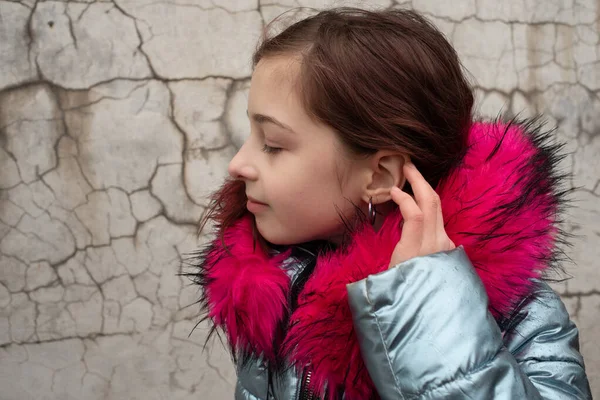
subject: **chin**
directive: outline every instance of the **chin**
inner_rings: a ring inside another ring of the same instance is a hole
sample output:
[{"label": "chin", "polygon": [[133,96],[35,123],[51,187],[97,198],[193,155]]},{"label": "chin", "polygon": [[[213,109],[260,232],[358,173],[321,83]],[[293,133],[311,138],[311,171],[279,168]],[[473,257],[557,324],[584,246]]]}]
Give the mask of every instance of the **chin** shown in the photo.
[{"label": "chin", "polygon": [[262,228],[258,223],[257,225],[257,229],[261,236],[268,242],[275,245],[292,245],[302,243],[302,239],[298,238],[293,235],[289,235],[289,232],[282,232],[281,230],[269,229]]}]

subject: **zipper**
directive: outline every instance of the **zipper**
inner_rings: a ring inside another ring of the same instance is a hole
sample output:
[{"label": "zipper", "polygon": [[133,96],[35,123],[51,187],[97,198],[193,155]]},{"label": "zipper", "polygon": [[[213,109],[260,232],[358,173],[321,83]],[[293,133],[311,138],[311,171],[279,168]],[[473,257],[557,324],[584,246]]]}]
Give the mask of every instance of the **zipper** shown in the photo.
[{"label": "zipper", "polygon": [[300,387],[300,391],[299,400],[318,400],[318,398],[310,388],[312,374],[310,370],[307,370],[303,375],[302,382]]},{"label": "zipper", "polygon": [[301,265],[300,266],[296,272],[290,284],[290,288],[293,288],[296,283],[296,282],[301,275],[302,277],[302,274],[306,268],[307,267],[310,265],[310,260],[308,260],[308,262],[305,260],[300,262]]},{"label": "zipper", "polygon": [[[300,286],[303,286],[309,276],[316,265],[316,254],[305,248],[297,245],[297,249],[301,250],[313,257],[307,261],[303,261],[301,266],[292,280],[290,287],[290,299],[291,311],[293,312],[297,304],[296,304],[298,293],[301,288],[296,286],[297,281],[300,281]],[[312,372],[306,368],[302,374],[298,400],[319,400],[319,399],[311,388],[311,382]]]},{"label": "zipper", "polygon": [[[295,261],[300,263],[300,267],[298,267],[298,269],[294,274],[292,279],[290,283],[290,287],[293,287],[298,278],[302,273],[306,267],[310,264],[310,262],[302,261],[301,261],[296,257],[291,256],[297,260]],[[315,258],[317,257],[311,252],[310,251],[299,246],[295,248],[302,250]]]},{"label": "zipper", "polygon": [[297,259],[301,264],[295,274],[291,281],[289,293],[288,298],[288,303],[290,306],[290,315],[294,312],[297,306],[297,302],[299,293],[302,288],[313,271],[316,264],[316,255],[310,251],[302,247],[297,246],[297,249],[301,250],[307,253],[313,257],[301,261]]}]

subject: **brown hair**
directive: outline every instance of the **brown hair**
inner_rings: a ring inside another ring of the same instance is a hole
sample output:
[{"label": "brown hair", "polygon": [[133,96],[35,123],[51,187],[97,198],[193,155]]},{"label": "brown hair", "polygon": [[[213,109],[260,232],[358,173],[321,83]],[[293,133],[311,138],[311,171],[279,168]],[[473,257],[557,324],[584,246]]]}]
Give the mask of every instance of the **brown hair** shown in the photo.
[{"label": "brown hair", "polygon": [[[324,11],[295,23],[273,37],[268,37],[269,26],[252,59],[254,68],[262,58],[277,56],[297,56],[301,62],[299,82],[304,108],[311,117],[334,128],[341,140],[354,155],[368,155],[382,149],[393,149],[409,156],[426,179],[433,187],[460,162],[466,150],[466,134],[472,122],[473,91],[464,75],[456,52],[440,31],[418,13],[408,10],[369,11],[353,8],[337,8]],[[221,233],[245,213],[244,183],[240,181],[227,181],[223,187],[213,195],[211,204],[201,223],[200,230],[208,220],[214,221]]]}]

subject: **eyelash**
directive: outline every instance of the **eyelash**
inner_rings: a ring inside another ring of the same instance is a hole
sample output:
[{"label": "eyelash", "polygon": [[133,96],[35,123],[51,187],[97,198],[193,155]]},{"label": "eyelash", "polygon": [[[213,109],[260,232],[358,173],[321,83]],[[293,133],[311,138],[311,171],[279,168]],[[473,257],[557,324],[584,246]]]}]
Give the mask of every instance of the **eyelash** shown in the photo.
[{"label": "eyelash", "polygon": [[277,153],[282,150],[281,148],[269,146],[266,144],[265,144],[262,149],[262,151],[268,154],[273,154]]}]

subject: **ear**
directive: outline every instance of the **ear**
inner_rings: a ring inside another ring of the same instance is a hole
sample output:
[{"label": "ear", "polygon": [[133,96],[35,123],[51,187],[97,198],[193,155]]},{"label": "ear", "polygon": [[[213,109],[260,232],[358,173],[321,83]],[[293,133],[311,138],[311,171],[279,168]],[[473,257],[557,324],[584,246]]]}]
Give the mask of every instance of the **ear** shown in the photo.
[{"label": "ear", "polygon": [[390,189],[395,186],[402,188],[406,181],[403,172],[403,165],[410,160],[409,156],[401,153],[388,150],[381,150],[374,154],[369,161],[367,182],[364,188],[362,198],[367,204],[372,197],[373,204],[379,204],[387,202],[391,200]]}]

